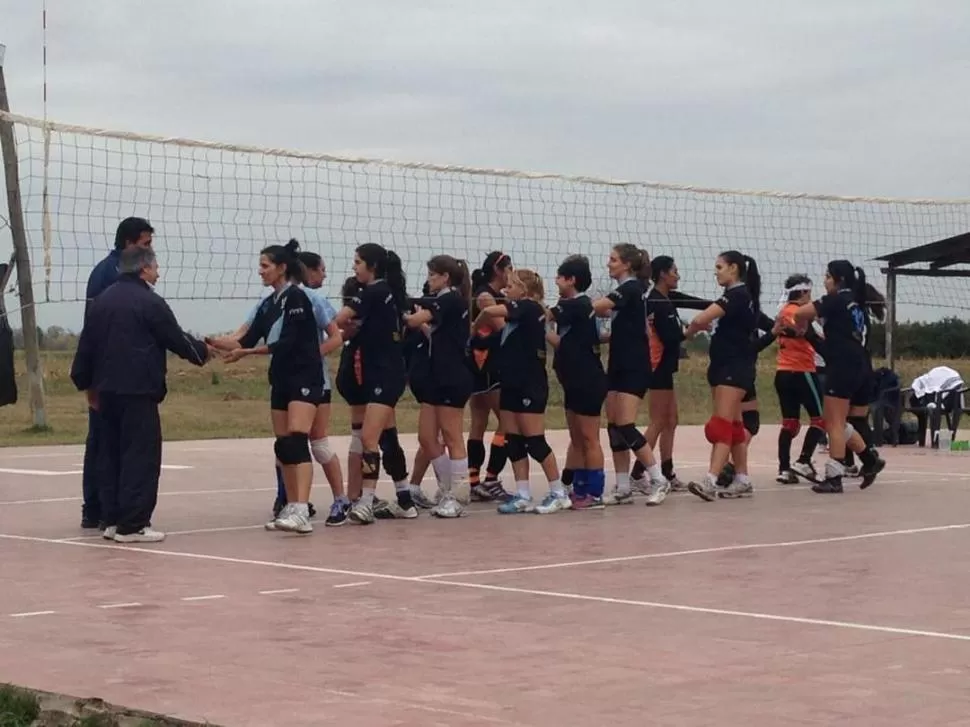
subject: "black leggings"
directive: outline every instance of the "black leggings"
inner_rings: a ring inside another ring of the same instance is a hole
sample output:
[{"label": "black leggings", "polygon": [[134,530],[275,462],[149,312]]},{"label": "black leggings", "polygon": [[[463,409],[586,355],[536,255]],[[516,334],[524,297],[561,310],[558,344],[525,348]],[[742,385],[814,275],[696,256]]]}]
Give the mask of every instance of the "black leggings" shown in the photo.
[{"label": "black leggings", "polygon": [[[779,471],[785,471],[790,469],[791,444],[800,427],[799,421],[801,409],[805,409],[810,419],[819,424],[822,414],[822,390],[817,376],[812,372],[777,371],[775,378],[775,388],[778,395],[783,420],[778,441]],[[824,433],[824,429],[817,426],[811,426],[805,436],[799,462],[809,462]]]}]

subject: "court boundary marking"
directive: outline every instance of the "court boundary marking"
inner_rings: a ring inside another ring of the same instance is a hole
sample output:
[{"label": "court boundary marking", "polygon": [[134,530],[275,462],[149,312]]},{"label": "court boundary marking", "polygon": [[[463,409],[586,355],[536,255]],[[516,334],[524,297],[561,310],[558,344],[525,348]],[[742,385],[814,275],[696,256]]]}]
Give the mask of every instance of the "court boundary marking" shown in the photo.
[{"label": "court boundary marking", "polygon": [[[37,543],[116,550],[205,561],[273,568],[395,582],[430,584],[439,586],[590,602],[739,618],[883,633],[895,635],[970,642],[970,634],[965,634],[846,621],[839,621],[761,612],[716,608],[584,594],[447,580],[432,575],[420,576],[405,576],[243,558],[104,543],[67,541],[27,536],[0,534],[0,539]],[[932,532],[944,532],[970,528],[970,523],[955,524],[797,541],[729,546],[699,551],[724,552],[756,548],[787,547]],[[659,554],[619,557],[623,560],[670,557],[692,552],[674,551],[667,555]]]}]

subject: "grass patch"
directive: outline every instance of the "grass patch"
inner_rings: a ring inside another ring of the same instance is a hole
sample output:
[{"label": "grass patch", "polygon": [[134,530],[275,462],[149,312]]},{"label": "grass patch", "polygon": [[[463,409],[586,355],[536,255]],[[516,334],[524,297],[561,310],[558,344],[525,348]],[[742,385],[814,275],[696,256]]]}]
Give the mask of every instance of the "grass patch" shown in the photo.
[{"label": "grass patch", "polygon": [[[170,357],[168,382],[169,394],[161,409],[164,437],[169,440],[265,437],[270,435],[268,399],[267,360],[253,357],[231,365],[215,362],[201,369]],[[16,362],[20,400],[16,405],[4,408],[0,420],[0,441],[7,445],[46,445],[83,443],[87,429],[87,410],[84,397],[75,390],[69,376],[73,352],[46,352],[42,353],[49,427],[45,430],[28,429],[32,421],[23,353],[18,351]],[[681,424],[703,424],[710,416],[710,392],[706,382],[707,356],[695,353],[681,364],[681,372],[676,378]],[[758,386],[763,423],[776,423],[780,417],[773,385],[775,355],[772,346],[759,359]],[[912,359],[897,362],[896,370],[905,386],[934,366],[948,364],[970,378],[966,360]],[[415,432],[419,409],[408,391],[397,407],[397,426],[401,432]],[[552,374],[546,427],[553,429],[565,428],[561,392]],[[334,434],[349,434],[349,410],[337,395],[332,408],[332,430]],[[646,405],[640,411],[639,424],[645,424],[648,418]]]},{"label": "grass patch", "polygon": [[9,685],[0,685],[0,727],[29,727],[40,714],[40,701],[32,692]]}]

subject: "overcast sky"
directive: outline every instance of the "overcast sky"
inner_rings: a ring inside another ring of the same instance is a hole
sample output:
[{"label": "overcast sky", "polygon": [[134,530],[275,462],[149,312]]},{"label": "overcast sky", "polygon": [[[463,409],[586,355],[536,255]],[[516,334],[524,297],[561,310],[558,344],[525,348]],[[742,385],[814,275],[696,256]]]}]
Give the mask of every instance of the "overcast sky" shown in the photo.
[{"label": "overcast sky", "polygon": [[[970,3],[966,0],[661,0],[538,1],[278,0],[48,0],[49,116],[60,121],[170,135],[353,154],[730,187],[910,197],[968,197],[970,93]],[[0,41],[8,46],[5,66],[13,111],[41,115],[41,0],[0,0]]]}]

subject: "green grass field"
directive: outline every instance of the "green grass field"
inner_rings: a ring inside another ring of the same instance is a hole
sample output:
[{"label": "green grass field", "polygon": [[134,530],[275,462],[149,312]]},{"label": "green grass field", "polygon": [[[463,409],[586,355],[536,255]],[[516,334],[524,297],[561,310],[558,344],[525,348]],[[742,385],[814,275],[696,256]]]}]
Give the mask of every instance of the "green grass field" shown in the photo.
[{"label": "green grass field", "polygon": [[[175,358],[171,358],[168,378],[169,394],[161,410],[166,440],[260,437],[269,435],[267,359],[251,358],[229,365],[216,361],[201,370]],[[17,404],[0,410],[0,444],[7,446],[82,443],[86,435],[87,419],[85,399],[73,386],[69,374],[73,352],[45,352],[43,358],[49,431],[33,432],[23,356],[18,352],[17,365],[20,399]],[[681,424],[701,424],[709,417],[710,394],[705,378],[707,357],[695,354],[681,363],[681,371],[676,380]],[[758,386],[763,422],[768,423],[778,421],[777,404],[773,388],[774,352],[770,349],[762,355],[759,366]],[[950,365],[970,377],[965,360],[923,360],[898,361],[897,371],[906,386],[917,375],[937,365]],[[397,408],[398,426],[402,432],[414,432],[418,408],[408,392]],[[552,393],[546,422],[550,429],[564,428],[560,391],[551,375]],[[333,411],[333,434],[349,434],[348,408],[336,396]],[[641,410],[640,423],[646,423],[647,413],[645,405]]]}]

